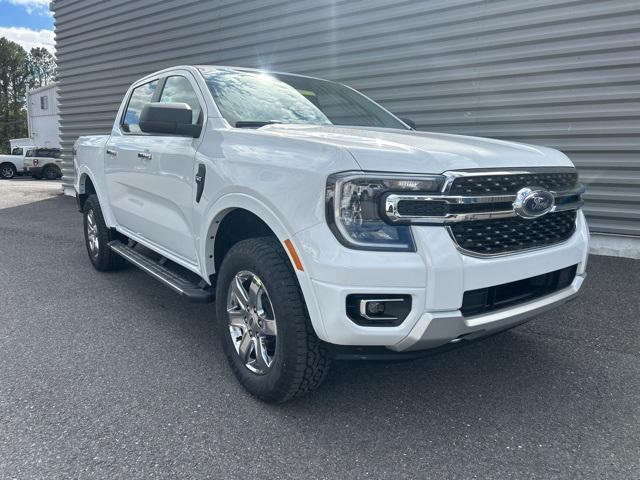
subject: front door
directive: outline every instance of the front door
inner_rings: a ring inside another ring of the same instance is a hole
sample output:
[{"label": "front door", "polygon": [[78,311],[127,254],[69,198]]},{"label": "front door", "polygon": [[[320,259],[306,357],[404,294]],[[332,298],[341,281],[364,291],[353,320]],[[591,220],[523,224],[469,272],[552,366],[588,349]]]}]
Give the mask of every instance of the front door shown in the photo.
[{"label": "front door", "polygon": [[134,88],[119,131],[115,131],[109,141],[105,161],[105,174],[110,202],[117,222],[124,230],[136,235],[148,243],[172,254],[189,264],[197,265],[196,246],[192,217],[195,182],[195,156],[200,140],[183,136],[146,134],[140,131],[138,124],[140,113],[145,104],[151,101],[188,103],[192,107],[194,124],[203,121],[201,104],[187,76],[171,76]]}]

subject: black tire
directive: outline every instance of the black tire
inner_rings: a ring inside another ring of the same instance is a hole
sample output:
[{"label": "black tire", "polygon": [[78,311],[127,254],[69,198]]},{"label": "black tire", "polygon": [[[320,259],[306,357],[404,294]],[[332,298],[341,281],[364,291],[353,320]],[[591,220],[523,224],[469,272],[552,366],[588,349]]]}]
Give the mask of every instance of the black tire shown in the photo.
[{"label": "black tire", "polygon": [[7,162],[0,165],[0,178],[5,179],[11,179],[15,177],[17,173],[16,167],[12,164]]},{"label": "black tire", "polygon": [[46,165],[43,170],[40,178],[44,177],[45,179],[50,180],[55,180],[59,178],[61,173],[59,169],[54,165]]},{"label": "black tire", "polygon": [[[318,339],[311,324],[302,293],[288,257],[278,240],[273,237],[261,237],[240,241],[232,247],[223,260],[216,282],[216,302],[217,332],[232,370],[245,389],[261,400],[272,403],[281,403],[306,393],[316,388],[323,382],[330,368],[330,359],[327,345]],[[268,292],[277,322],[277,340],[272,364],[266,373],[258,374],[251,371],[240,358],[230,334],[227,301],[230,286],[237,273],[243,271],[255,272]]]},{"label": "black tire", "polygon": [[[125,260],[110,249],[108,243],[113,240],[122,239],[120,235],[108,228],[105,223],[97,196],[93,194],[86,199],[83,209],[83,219],[85,242],[90,261],[97,270],[102,271],[106,271],[118,269],[122,267],[126,264]],[[94,253],[90,244],[88,225],[90,216],[92,216],[96,229],[97,248]]]}]

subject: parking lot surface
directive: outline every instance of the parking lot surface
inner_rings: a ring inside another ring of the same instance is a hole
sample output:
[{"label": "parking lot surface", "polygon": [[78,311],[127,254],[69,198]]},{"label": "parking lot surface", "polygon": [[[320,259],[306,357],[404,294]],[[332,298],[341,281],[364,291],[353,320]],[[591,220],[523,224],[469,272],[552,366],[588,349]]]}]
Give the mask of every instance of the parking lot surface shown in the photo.
[{"label": "parking lot surface", "polygon": [[36,201],[58,196],[62,190],[61,181],[34,180],[30,177],[17,177],[11,180],[4,180],[0,179],[0,208],[7,208],[32,203]]},{"label": "parking lot surface", "polygon": [[59,195],[15,206],[8,192],[22,182],[0,184],[0,479],[57,478],[121,478],[418,479],[640,479],[640,261],[606,257],[591,257],[588,278],[581,296],[574,302],[514,330],[443,354],[401,363],[338,362],[324,385],[316,393],[281,406],[268,406],[245,394],[229,370],[212,330],[214,306],[188,303],[135,268],[104,274],[93,271],[84,248],[80,217],[73,199]]}]

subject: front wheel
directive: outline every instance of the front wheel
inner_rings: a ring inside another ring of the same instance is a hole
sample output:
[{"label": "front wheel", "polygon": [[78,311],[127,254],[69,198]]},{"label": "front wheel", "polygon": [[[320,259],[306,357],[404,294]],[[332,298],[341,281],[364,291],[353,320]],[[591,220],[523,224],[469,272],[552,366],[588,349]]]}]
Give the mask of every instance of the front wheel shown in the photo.
[{"label": "front wheel", "polygon": [[93,265],[97,270],[102,271],[114,270],[121,267],[126,263],[124,259],[111,250],[108,244],[111,241],[117,239],[117,234],[107,227],[104,221],[97,195],[90,195],[85,201],[83,209],[85,242],[89,257]]},{"label": "front wheel", "polygon": [[327,348],[317,337],[311,325],[301,291],[287,255],[277,239],[270,237],[262,237],[242,241],[233,246],[223,260],[216,286],[216,304],[217,330],[232,370],[242,385],[252,394],[265,401],[280,403],[313,390],[321,384],[329,370],[330,362]]},{"label": "front wheel", "polygon": [[16,176],[17,172],[17,171],[14,165],[10,163],[5,163],[1,165],[0,166],[0,178],[5,179],[11,179]]}]

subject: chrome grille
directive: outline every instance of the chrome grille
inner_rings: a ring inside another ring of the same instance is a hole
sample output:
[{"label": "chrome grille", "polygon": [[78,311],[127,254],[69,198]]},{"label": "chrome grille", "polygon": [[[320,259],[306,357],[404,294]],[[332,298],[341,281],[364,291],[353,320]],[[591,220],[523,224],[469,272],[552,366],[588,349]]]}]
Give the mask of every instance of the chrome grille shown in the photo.
[{"label": "chrome grille", "polygon": [[463,222],[452,224],[448,227],[454,240],[460,248],[466,251],[482,255],[492,255],[518,251],[519,250],[544,247],[565,241],[574,233],[576,221],[576,209],[551,213],[535,219],[525,219],[518,217]]},{"label": "chrome grille", "polygon": [[519,173],[507,174],[501,173],[461,176],[454,178],[448,191],[449,195],[473,196],[488,195],[507,195],[514,194],[523,187],[540,187],[550,191],[563,191],[573,189],[577,186],[578,176],[576,172],[541,172],[537,173]]},{"label": "chrome grille", "polygon": [[[443,173],[446,178],[441,193],[389,193],[383,200],[382,209],[389,223],[421,225],[445,225],[460,251],[466,254],[480,256],[498,255],[547,246],[567,240],[575,230],[577,211],[583,204],[584,187],[577,182],[578,176],[574,168],[565,167],[545,170],[536,168],[516,171],[456,171]],[[554,201],[548,213],[538,217],[523,215],[521,203],[516,213],[518,195],[527,194],[533,188],[539,188],[552,194]]]}]

